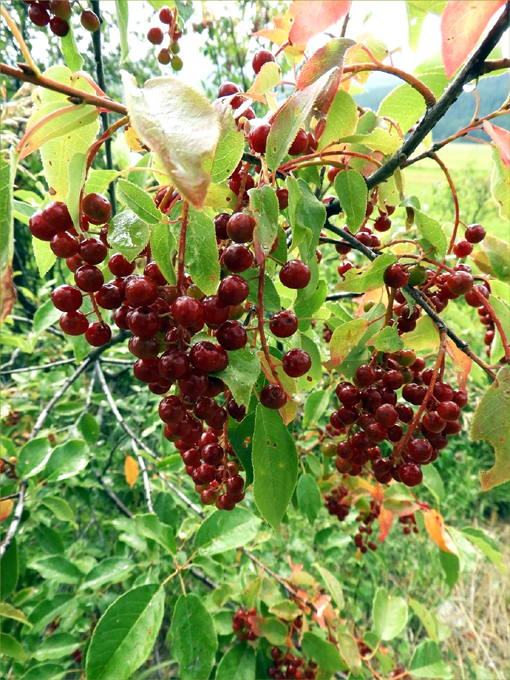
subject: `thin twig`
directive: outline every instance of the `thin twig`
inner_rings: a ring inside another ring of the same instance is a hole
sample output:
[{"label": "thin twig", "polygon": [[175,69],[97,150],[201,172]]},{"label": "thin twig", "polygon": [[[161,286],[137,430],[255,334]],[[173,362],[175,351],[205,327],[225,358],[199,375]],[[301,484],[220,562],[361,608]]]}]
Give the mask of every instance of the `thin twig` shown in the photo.
[{"label": "thin twig", "polygon": [[144,488],[147,506],[150,514],[155,514],[155,513],[152,501],[150,485],[148,476],[147,469],[144,458],[139,454],[136,446],[134,441],[132,439],[132,447],[135,454],[137,458],[140,469],[141,470]]},{"label": "thin twig", "polygon": [[18,502],[16,506],[12,521],[4,540],[1,544],[0,549],[0,558],[2,558],[8,549],[18,529],[24,508],[25,496],[28,483],[25,479],[20,483],[20,488]]},{"label": "thin twig", "polygon": [[98,471],[94,470],[93,469],[93,473],[103,488],[103,489],[107,495],[115,504],[124,515],[133,520],[134,515],[124,504],[108,486]]},{"label": "thin twig", "polygon": [[15,369],[5,370],[2,366],[1,371],[2,375],[6,375],[15,374],[32,371],[44,370],[53,368],[64,365],[76,362],[74,358],[70,358],[68,359],[62,360],[47,364],[38,366],[32,366]]}]

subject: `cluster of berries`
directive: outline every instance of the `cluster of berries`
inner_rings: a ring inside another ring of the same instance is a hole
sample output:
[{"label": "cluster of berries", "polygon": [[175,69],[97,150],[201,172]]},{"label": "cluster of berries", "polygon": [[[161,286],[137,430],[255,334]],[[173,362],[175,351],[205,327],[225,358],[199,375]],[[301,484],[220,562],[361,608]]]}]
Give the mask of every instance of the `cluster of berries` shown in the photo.
[{"label": "cluster of berries", "polygon": [[[40,0],[36,1],[28,0],[22,0],[25,4],[29,5],[28,12],[28,17],[33,24],[38,27],[46,27],[48,24],[52,33],[60,37],[65,37],[70,31],[69,20],[72,14],[72,8],[71,3],[67,0]],[[82,27],[90,32],[96,32],[100,27],[100,21],[98,17],[92,10],[82,9],[80,18]]]},{"label": "cluster of berries", "polygon": [[249,610],[240,609],[233,615],[232,622],[232,627],[235,635],[242,641],[253,641],[257,639],[256,626],[257,611],[255,607]]},{"label": "cluster of berries", "polygon": [[183,61],[178,55],[180,51],[180,47],[178,41],[182,35],[182,30],[178,30],[177,19],[178,14],[176,7],[173,11],[167,7],[162,7],[159,12],[159,19],[164,27],[163,29],[158,26],[150,28],[147,34],[147,38],[150,43],[154,45],[160,45],[163,43],[165,31],[169,37],[169,43],[168,47],[162,47],[159,52],[157,57],[159,62],[164,65],[170,64],[173,70],[177,72],[181,70],[183,66]]},{"label": "cluster of berries", "polygon": [[288,679],[304,680],[302,679],[312,680],[316,677],[317,671],[317,664],[311,661],[306,662],[304,658],[298,656],[289,651],[284,652],[278,647],[271,648],[271,656],[273,660],[273,664],[268,670],[269,677],[278,680],[290,678]]}]

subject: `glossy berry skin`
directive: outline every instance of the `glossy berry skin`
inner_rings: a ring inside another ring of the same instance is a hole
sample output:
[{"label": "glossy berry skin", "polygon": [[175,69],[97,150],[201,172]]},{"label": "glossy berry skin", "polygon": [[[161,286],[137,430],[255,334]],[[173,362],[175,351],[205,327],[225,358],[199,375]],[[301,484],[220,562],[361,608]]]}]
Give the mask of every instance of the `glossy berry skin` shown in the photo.
[{"label": "glossy berry skin", "polygon": [[395,288],[399,288],[407,284],[409,279],[409,274],[400,264],[394,264],[387,268],[384,274],[384,282],[388,287]]},{"label": "glossy berry skin", "polygon": [[445,401],[440,403],[437,407],[437,412],[442,419],[448,422],[453,422],[457,420],[460,416],[461,409],[459,405],[453,401]]},{"label": "glossy berry skin", "polygon": [[173,19],[172,12],[169,7],[164,7],[160,10],[159,14],[159,18],[161,22],[165,24],[171,24]]},{"label": "glossy berry skin", "polygon": [[226,248],[223,254],[223,262],[229,271],[236,273],[243,272],[253,265],[254,260],[252,252],[242,244],[234,243]]},{"label": "glossy berry skin", "polygon": [[140,307],[133,310],[127,317],[127,324],[132,333],[137,336],[144,338],[148,338],[154,336],[159,331],[160,323],[157,314],[151,309],[147,307]]},{"label": "glossy berry skin", "polygon": [[124,290],[125,297],[130,305],[135,306],[148,306],[154,303],[158,296],[158,287],[155,281],[149,277],[143,276],[132,276],[127,279]]},{"label": "glossy berry skin", "polygon": [[83,197],[81,208],[83,212],[89,221],[93,224],[98,225],[106,223],[110,219],[111,213],[111,208],[109,200],[104,196],[98,193],[90,193]]},{"label": "glossy berry skin", "polygon": [[257,153],[263,154],[266,152],[267,140],[271,129],[271,125],[267,124],[262,124],[252,129],[249,134],[249,145],[252,150]]},{"label": "glossy berry skin", "polygon": [[191,349],[189,357],[192,365],[197,369],[206,373],[217,371],[219,366],[220,358],[219,348],[211,342],[207,341],[202,341],[195,344]]},{"label": "glossy berry skin", "polygon": [[[218,98],[227,96],[231,96],[240,92],[239,88],[235,83],[231,82],[226,82],[221,84],[218,93]],[[233,97],[230,102],[230,106],[234,109],[236,109],[240,107],[243,101],[241,97]]]},{"label": "glossy berry skin", "polygon": [[470,291],[466,293],[464,297],[466,302],[469,306],[476,307],[480,306],[480,300],[476,292],[480,293],[485,299],[489,299],[489,291],[486,286],[480,284],[476,284]]},{"label": "glossy berry skin", "polygon": [[294,156],[300,155],[304,152],[308,145],[308,136],[306,132],[301,127],[297,134],[288,151],[289,155]]},{"label": "glossy berry skin", "polygon": [[[135,335],[130,338],[128,342],[128,348],[131,354],[140,359],[147,359],[154,358],[159,354],[160,348],[160,342],[154,337],[143,338]],[[168,382],[168,387],[171,385]]]},{"label": "glossy berry skin", "polygon": [[186,410],[184,405],[180,398],[176,396],[165,397],[160,403],[159,408],[159,416],[162,421],[166,423],[173,424],[182,420],[186,414]]},{"label": "glossy berry skin", "polygon": [[256,224],[254,218],[246,213],[240,212],[232,215],[228,221],[227,226],[227,233],[229,238],[236,243],[242,244],[253,240],[253,234]]},{"label": "glossy berry skin", "polygon": [[270,330],[276,337],[283,338],[289,337],[297,331],[298,325],[298,320],[295,314],[287,310],[284,310],[273,315],[270,320],[269,326]]},{"label": "glossy berry skin", "polygon": [[226,304],[231,305],[237,305],[244,301],[248,297],[249,291],[248,283],[241,277],[237,275],[232,275],[224,278],[220,283],[217,293],[218,297]]},{"label": "glossy berry skin", "polygon": [[225,240],[228,238],[227,229],[227,224],[231,216],[227,213],[219,213],[214,219],[215,230],[216,236],[219,240]]},{"label": "glossy berry skin", "polygon": [[163,275],[159,267],[155,261],[151,261],[145,266],[144,271],[144,276],[148,277],[152,279],[156,282],[158,286],[166,286],[168,282]]},{"label": "glossy berry skin", "polygon": [[93,265],[82,265],[75,273],[74,277],[76,285],[81,290],[88,293],[93,293],[98,292],[104,283],[104,278],[102,272],[98,268]]},{"label": "glossy berry skin", "polygon": [[243,325],[237,321],[232,320],[225,323],[217,330],[216,338],[224,350],[233,351],[244,348],[247,342],[247,334]]},{"label": "glossy berry skin", "polygon": [[340,402],[345,406],[353,406],[357,404],[360,400],[361,396],[359,390],[354,386],[349,383],[337,386],[336,390],[336,394]]},{"label": "glossy berry skin", "polygon": [[288,376],[295,378],[301,377],[306,374],[311,368],[311,359],[308,353],[301,349],[296,348],[290,350],[284,354],[282,361],[283,369]]},{"label": "glossy berry skin", "polygon": [[465,233],[465,237],[468,242],[472,244],[476,244],[482,241],[486,237],[486,232],[482,225],[478,224],[473,224],[468,226]]},{"label": "glossy berry skin", "polygon": [[111,330],[109,326],[103,322],[92,322],[85,332],[85,338],[90,345],[94,347],[100,347],[105,345],[111,340]]},{"label": "glossy berry skin", "polygon": [[30,5],[28,12],[29,17],[33,24],[39,27],[44,27],[49,23],[50,19],[50,15],[42,5],[38,3],[34,3]]},{"label": "glossy berry skin", "polygon": [[57,232],[49,225],[47,223],[44,217],[43,211],[37,211],[29,218],[29,229],[32,235],[39,240],[43,241],[50,242]]},{"label": "glossy berry skin", "polygon": [[54,306],[59,310],[63,312],[70,312],[77,311],[81,306],[83,299],[81,291],[74,287],[69,285],[61,285],[51,293],[51,299]]},{"label": "glossy berry skin", "polygon": [[50,29],[54,35],[61,37],[65,37],[69,32],[69,25],[67,21],[63,20],[58,17],[54,16],[49,20]]},{"label": "glossy berry skin", "polygon": [[448,277],[446,285],[449,291],[455,295],[461,295],[465,294],[471,290],[473,286],[473,279],[472,275],[464,271],[460,271]]},{"label": "glossy berry skin", "polygon": [[49,11],[59,18],[63,20],[69,19],[72,13],[72,9],[69,0],[52,0],[49,4]]},{"label": "glossy berry skin", "polygon": [[80,20],[82,25],[87,31],[92,32],[99,30],[100,26],[100,20],[94,12],[90,10],[84,10],[81,14]]},{"label": "glossy berry skin", "polygon": [[108,268],[114,276],[121,277],[125,277],[131,275],[134,271],[136,266],[136,262],[134,261],[130,263],[122,254],[116,253],[110,257],[108,264]]},{"label": "glossy berry skin", "polygon": [[398,472],[400,479],[402,483],[409,487],[413,487],[418,485],[422,482],[423,478],[423,474],[420,467],[417,463],[404,463],[398,467]]},{"label": "glossy berry skin", "polygon": [[288,190],[284,188],[283,188],[276,190],[276,195],[278,200],[279,210],[283,210],[287,208],[289,200],[288,195]]},{"label": "glossy berry skin", "polygon": [[382,214],[377,217],[374,222],[374,229],[379,232],[384,232],[388,231],[391,227],[392,222],[390,218],[386,214]]},{"label": "glossy berry skin", "polygon": [[377,421],[386,427],[390,427],[396,424],[398,417],[398,413],[392,405],[388,404],[383,404],[375,411],[375,417]]},{"label": "glossy berry skin", "polygon": [[254,56],[252,62],[252,66],[255,74],[258,74],[264,64],[270,62],[274,62],[275,58],[272,53],[267,50],[259,50]]},{"label": "glossy berry skin", "polygon": [[288,288],[293,289],[301,289],[306,287],[310,281],[311,275],[310,269],[306,264],[299,260],[291,260],[284,265],[280,271],[279,276],[281,283]]},{"label": "glossy berry skin", "polygon": [[164,35],[162,30],[158,27],[151,27],[147,33],[147,39],[151,44],[158,45],[162,43]]},{"label": "glossy berry skin", "polygon": [[234,399],[230,399],[227,403],[227,411],[229,415],[237,421],[240,422],[243,420],[246,415],[246,407],[243,405],[238,405]]},{"label": "glossy berry skin", "polygon": [[439,433],[443,431],[446,425],[446,422],[440,416],[437,411],[429,411],[424,415],[422,423],[425,428],[431,432],[435,433]]},{"label": "glossy berry skin", "polygon": [[60,318],[59,323],[60,327],[65,334],[75,336],[82,335],[87,329],[89,325],[87,317],[82,313],[78,311],[64,313]]},{"label": "glossy berry skin", "polygon": [[123,294],[115,284],[111,283],[105,283],[96,294],[96,301],[98,305],[104,309],[112,310],[118,308],[122,304],[123,298]]},{"label": "glossy berry skin", "polygon": [[415,462],[422,463],[427,462],[432,457],[433,447],[427,439],[418,438],[410,440],[407,446],[407,452]]},{"label": "glossy berry skin", "polygon": [[80,244],[78,240],[66,232],[55,233],[50,242],[50,248],[55,255],[60,258],[68,258],[78,253]]},{"label": "glossy berry skin", "polygon": [[92,237],[85,240],[80,243],[79,250],[78,252],[83,261],[89,264],[95,265],[103,262],[107,254],[107,249],[104,243],[100,239]]},{"label": "glossy berry skin", "polygon": [[464,258],[471,254],[473,250],[473,245],[466,240],[461,238],[454,246],[453,251],[456,256],[460,258]]},{"label": "glossy berry skin", "polygon": [[358,367],[355,374],[357,382],[364,387],[368,386],[374,383],[376,379],[376,372],[374,368],[369,365],[365,364]]},{"label": "glossy berry skin", "polygon": [[454,392],[451,386],[447,383],[437,381],[434,386],[433,395],[438,401],[443,402],[451,401],[453,397]]},{"label": "glossy berry skin", "polygon": [[189,369],[189,358],[185,353],[175,348],[173,348],[163,353],[160,359],[158,369],[161,377],[171,382],[175,381],[182,377]]},{"label": "glossy berry skin", "polygon": [[62,202],[51,202],[43,209],[42,214],[44,220],[54,232],[64,232],[73,229],[74,226],[66,204]]},{"label": "glossy berry skin", "polygon": [[230,306],[225,303],[217,296],[210,296],[202,299],[203,315],[204,322],[211,328],[218,328],[229,319],[230,313]]},{"label": "glossy berry skin", "polygon": [[260,397],[260,401],[263,406],[270,409],[279,409],[283,407],[287,400],[285,392],[277,385],[267,385],[261,390]]}]

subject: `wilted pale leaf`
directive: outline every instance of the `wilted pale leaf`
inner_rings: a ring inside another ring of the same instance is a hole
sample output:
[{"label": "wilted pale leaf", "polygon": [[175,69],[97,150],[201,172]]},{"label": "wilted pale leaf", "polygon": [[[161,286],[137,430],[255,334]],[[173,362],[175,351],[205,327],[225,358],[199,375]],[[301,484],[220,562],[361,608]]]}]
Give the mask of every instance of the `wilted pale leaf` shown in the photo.
[{"label": "wilted pale leaf", "polygon": [[138,462],[134,458],[130,456],[126,456],[125,461],[125,473],[126,481],[132,490],[139,475],[139,467]]},{"label": "wilted pale leaf", "polygon": [[458,549],[447,531],[441,514],[432,508],[431,510],[422,510],[426,529],[432,539],[443,551],[454,554],[458,556]]},{"label": "wilted pale leaf", "polygon": [[295,17],[293,25],[289,35],[290,42],[294,45],[305,45],[313,37],[323,32],[338,21],[342,17],[348,13],[351,5],[351,1],[314,1],[301,1],[292,3],[295,9]]},{"label": "wilted pale leaf", "polygon": [[173,183],[184,198],[199,210],[203,207],[211,177],[204,169],[204,164],[213,158],[220,132],[218,115],[208,100],[196,90],[181,79],[171,76],[159,77],[147,81],[143,89],[138,88],[135,77],[122,70],[122,76],[127,107],[133,127],[140,139],[154,151],[160,158]]},{"label": "wilted pale leaf", "polygon": [[0,502],[0,522],[3,522],[11,513],[13,509],[14,505],[13,501],[11,499],[7,499]]}]

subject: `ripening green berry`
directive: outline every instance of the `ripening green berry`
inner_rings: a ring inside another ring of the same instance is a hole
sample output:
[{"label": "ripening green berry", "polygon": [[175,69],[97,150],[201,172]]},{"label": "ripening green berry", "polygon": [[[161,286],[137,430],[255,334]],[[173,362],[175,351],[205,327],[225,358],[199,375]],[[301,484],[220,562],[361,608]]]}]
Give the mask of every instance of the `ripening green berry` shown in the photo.
[{"label": "ripening green berry", "polygon": [[173,42],[171,46],[171,51],[174,55],[179,53],[180,51],[180,46],[178,42]]},{"label": "ripening green berry", "polygon": [[174,56],[171,61],[171,66],[174,71],[179,72],[183,67],[183,63],[182,59],[178,56]]},{"label": "ripening green berry", "polygon": [[427,270],[423,267],[419,265],[415,265],[409,269],[409,279],[408,284],[412,286],[419,286],[427,281]]}]

